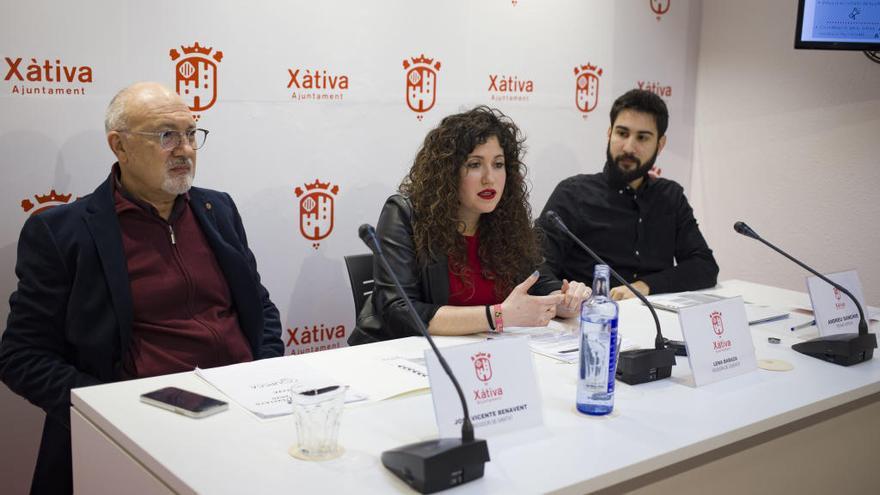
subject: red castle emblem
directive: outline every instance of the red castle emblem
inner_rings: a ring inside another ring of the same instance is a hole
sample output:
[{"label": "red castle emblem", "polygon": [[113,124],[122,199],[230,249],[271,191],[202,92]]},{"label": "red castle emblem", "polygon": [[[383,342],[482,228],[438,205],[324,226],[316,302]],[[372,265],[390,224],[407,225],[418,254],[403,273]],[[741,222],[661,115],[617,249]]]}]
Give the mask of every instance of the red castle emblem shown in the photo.
[{"label": "red castle emblem", "polygon": [[656,18],[659,23],[662,15],[666,14],[669,10],[671,5],[671,0],[649,0],[650,7],[652,11],[656,14]]},{"label": "red castle emblem", "polygon": [[588,63],[588,64],[573,68],[576,79],[576,95],[575,102],[578,109],[582,112],[586,113],[590,112],[596,108],[598,102],[599,92],[599,78],[603,73],[603,69],[597,67]]},{"label": "red castle emblem", "polygon": [[[223,55],[223,51],[217,51],[212,55],[213,48],[200,46],[196,41],[192,46],[188,47],[181,45],[183,55],[176,49],[171,49],[169,53],[172,61],[177,61],[175,68],[175,90],[184,100],[192,112],[203,112],[212,107],[217,98],[217,63],[221,62]],[[195,115],[197,121],[200,115]]]},{"label": "red castle emblem", "polygon": [[724,329],[722,315],[719,311],[713,311],[710,315],[713,331],[716,335],[720,337],[724,333]]},{"label": "red castle emblem", "polygon": [[321,241],[330,235],[333,229],[335,212],[334,199],[339,189],[339,185],[330,186],[330,182],[322,183],[317,178],[313,184],[304,183],[305,191],[300,187],[295,187],[295,194],[300,200],[300,232],[307,239],[311,241],[314,249],[318,249]]},{"label": "red castle emblem", "polygon": [[490,360],[491,354],[480,352],[471,357],[474,365],[475,374],[480,381],[486,382],[492,378],[492,369]]},{"label": "red castle emblem", "polygon": [[836,287],[832,287],[835,300],[834,306],[838,310],[844,309],[846,306],[846,301],[843,299],[841,291]]},{"label": "red castle emblem", "polygon": [[403,66],[406,71],[406,99],[408,107],[418,114],[417,118],[421,121],[424,113],[432,109],[436,100],[437,71],[441,70],[441,62],[430,59],[421,54],[418,58],[411,58],[403,61]]},{"label": "red castle emblem", "polygon": [[72,194],[58,194],[53,188],[47,195],[34,195],[33,198],[37,202],[36,206],[30,198],[23,199],[21,202],[21,206],[24,212],[28,213],[32,216],[51,208],[57,206],[68,203],[72,197]]}]

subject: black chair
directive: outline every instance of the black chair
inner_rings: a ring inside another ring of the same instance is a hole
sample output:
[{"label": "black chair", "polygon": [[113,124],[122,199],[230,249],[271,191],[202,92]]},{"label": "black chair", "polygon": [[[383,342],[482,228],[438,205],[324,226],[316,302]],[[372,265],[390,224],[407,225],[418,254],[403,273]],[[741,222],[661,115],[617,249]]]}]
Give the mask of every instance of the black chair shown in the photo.
[{"label": "black chair", "polygon": [[367,298],[373,291],[374,284],[373,275],[373,254],[359,254],[346,256],[344,258],[349,277],[355,308],[355,322]]}]

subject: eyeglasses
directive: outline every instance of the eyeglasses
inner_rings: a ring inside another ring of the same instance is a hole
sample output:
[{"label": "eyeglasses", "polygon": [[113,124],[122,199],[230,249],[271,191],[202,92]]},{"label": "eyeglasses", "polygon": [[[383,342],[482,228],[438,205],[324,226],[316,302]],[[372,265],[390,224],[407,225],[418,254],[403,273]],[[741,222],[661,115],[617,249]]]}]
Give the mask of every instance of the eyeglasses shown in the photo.
[{"label": "eyeglasses", "polygon": [[201,128],[195,128],[183,132],[170,130],[159,132],[148,132],[140,131],[120,130],[117,132],[123,132],[154,137],[158,137],[160,146],[167,151],[177,148],[181,143],[182,137],[185,136],[189,145],[195,150],[200,149],[205,143],[209,131]]}]

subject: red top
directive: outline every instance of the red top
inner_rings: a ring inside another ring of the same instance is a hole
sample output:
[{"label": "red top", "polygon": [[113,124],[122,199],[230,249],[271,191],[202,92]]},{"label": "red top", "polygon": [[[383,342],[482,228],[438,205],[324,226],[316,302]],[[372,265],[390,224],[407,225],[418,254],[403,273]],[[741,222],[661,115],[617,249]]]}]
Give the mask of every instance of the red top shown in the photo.
[{"label": "red top", "polygon": [[133,316],[131,345],[123,362],[123,374],[130,379],[193,370],[196,366],[206,368],[254,360],[250,346],[240,327],[227,282],[209,244],[192,212],[187,195],[179,196],[167,223],[152,206],[125,194],[117,183],[114,191],[115,207],[120,225],[131,291]]},{"label": "red top", "polygon": [[453,274],[452,267],[448,267],[449,289],[448,305],[456,306],[490,305],[499,303],[494,293],[495,281],[487,279],[483,276],[479,256],[479,236],[464,236],[467,244],[467,256],[471,286],[467,287],[457,275]]}]

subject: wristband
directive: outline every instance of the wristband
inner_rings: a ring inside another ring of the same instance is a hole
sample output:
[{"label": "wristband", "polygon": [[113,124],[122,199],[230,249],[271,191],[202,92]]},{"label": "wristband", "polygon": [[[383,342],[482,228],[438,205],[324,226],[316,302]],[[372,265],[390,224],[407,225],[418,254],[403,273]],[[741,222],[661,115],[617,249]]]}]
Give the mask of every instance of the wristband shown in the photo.
[{"label": "wristband", "polygon": [[494,322],[495,323],[494,328],[496,333],[503,333],[503,323],[502,304],[497,304],[492,307],[493,310]]},{"label": "wristband", "polygon": [[486,317],[490,330],[490,331],[494,332],[495,330],[495,326],[490,307],[490,305],[485,305],[485,311]]}]

